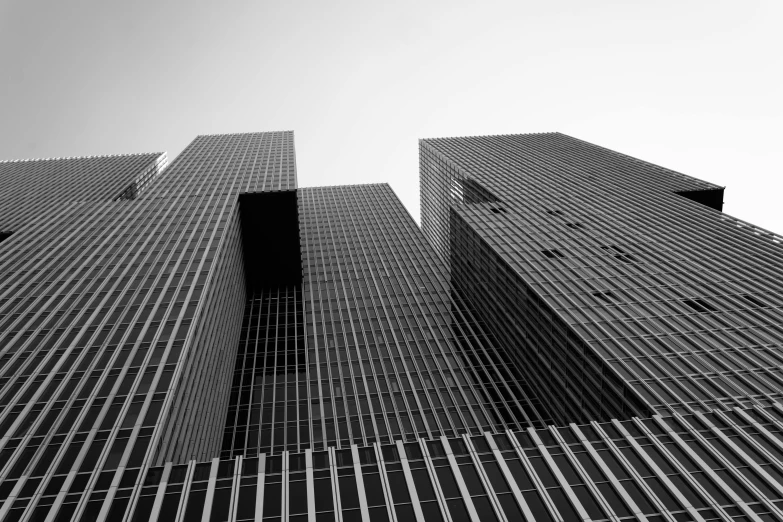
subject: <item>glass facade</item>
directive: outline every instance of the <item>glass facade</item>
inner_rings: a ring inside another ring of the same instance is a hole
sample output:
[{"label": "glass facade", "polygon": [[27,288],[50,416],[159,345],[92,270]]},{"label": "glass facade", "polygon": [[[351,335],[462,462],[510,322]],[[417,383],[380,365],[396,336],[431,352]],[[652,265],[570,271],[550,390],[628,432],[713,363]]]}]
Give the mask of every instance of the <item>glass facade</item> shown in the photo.
[{"label": "glass facade", "polygon": [[422,522],[783,520],[783,438],[782,376],[783,238],[721,214],[723,188],[559,134],[420,140],[422,224],[419,228],[387,184],[298,188],[292,131],[199,136],[168,166],[162,154],[0,162],[0,485],[0,518],[3,522],[118,521]]}]

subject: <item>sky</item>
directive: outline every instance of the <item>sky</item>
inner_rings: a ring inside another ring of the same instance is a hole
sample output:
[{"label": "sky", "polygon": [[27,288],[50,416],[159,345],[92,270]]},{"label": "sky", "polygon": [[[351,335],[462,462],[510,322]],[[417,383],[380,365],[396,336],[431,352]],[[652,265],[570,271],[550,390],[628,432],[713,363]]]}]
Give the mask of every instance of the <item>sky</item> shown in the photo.
[{"label": "sky", "polygon": [[295,130],[299,186],[389,182],[414,217],[419,219],[418,138],[558,131],[726,187],[724,212],[783,235],[783,169],[779,157],[783,103],[782,31],[783,1],[674,0],[418,1],[302,1],[0,0],[0,160],[163,151],[173,158],[198,134],[284,130]]}]

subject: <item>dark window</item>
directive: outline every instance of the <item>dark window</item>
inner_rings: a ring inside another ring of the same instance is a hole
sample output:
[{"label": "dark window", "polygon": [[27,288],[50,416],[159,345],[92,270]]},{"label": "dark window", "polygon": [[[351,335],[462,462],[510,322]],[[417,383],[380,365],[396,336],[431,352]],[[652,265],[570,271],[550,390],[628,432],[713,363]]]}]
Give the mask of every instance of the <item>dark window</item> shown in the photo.
[{"label": "dark window", "polygon": [[383,492],[381,481],[379,475],[375,473],[364,473],[362,476],[368,506],[381,506],[386,504]]},{"label": "dark window", "polygon": [[624,481],[622,484],[624,488],[629,494],[638,507],[639,507],[644,514],[653,514],[658,512],[658,509],[654,508],[647,497],[639,487],[633,481]]},{"label": "dark window", "polygon": [[394,503],[406,502],[410,502],[410,498],[407,484],[403,472],[389,472],[387,475],[392,495],[392,499]]},{"label": "dark window", "polygon": [[563,258],[565,257],[559,250],[555,249],[551,249],[547,250],[543,250],[542,253],[548,258]]},{"label": "dark window", "polygon": [[536,473],[541,480],[545,487],[549,487],[558,486],[559,484],[545,462],[542,458],[535,457],[529,459]]},{"label": "dark window", "polygon": [[575,493],[580,503],[587,512],[591,519],[600,519],[607,518],[607,516],[603,511],[588,489],[584,486],[576,486],[571,488]]},{"label": "dark window", "polygon": [[449,498],[460,497],[461,495],[460,491],[452,472],[449,467],[436,467],[436,473],[438,477],[438,481],[445,498]]},{"label": "dark window", "polygon": [[227,488],[220,488],[215,490],[212,504],[210,522],[223,522],[229,519],[228,515],[230,500],[231,502],[231,487]]},{"label": "dark window", "polygon": [[282,491],[280,482],[273,484],[266,484],[265,486],[263,508],[263,517],[273,517],[271,516],[279,517],[281,513],[281,497]]},{"label": "dark window", "polygon": [[399,462],[399,455],[396,447],[391,445],[383,445],[381,449],[383,456],[384,462]]},{"label": "dark window", "polygon": [[523,466],[521,462],[518,458],[512,458],[506,460],[507,465],[513,476],[520,490],[535,489],[527,471]]},{"label": "dark window", "polygon": [[397,516],[397,521],[411,521],[416,520],[415,513],[413,507],[409,504],[396,504],[395,507],[395,512]]},{"label": "dark window", "polygon": [[437,502],[425,502],[421,504],[422,512],[424,516],[424,520],[427,522],[433,521],[436,522],[442,522],[443,520],[441,511],[439,506]]},{"label": "dark window", "polygon": [[351,450],[340,450],[335,452],[336,460],[336,465],[341,467],[344,466],[353,466],[353,460]]},{"label": "dark window", "polygon": [[436,498],[430,480],[428,473],[426,469],[411,470],[418,496],[420,501],[433,500]]},{"label": "dark window", "polygon": [[375,507],[375,508],[369,508],[370,522],[389,522],[389,519],[386,507]]},{"label": "dark window", "polygon": [[333,493],[330,478],[326,478],[324,479],[318,479],[314,481],[315,509],[318,511],[333,510]]},{"label": "dark window", "polygon": [[342,510],[342,518],[343,522],[362,522],[361,510],[357,509],[353,509],[349,510]]},{"label": "dark window", "polygon": [[669,478],[675,486],[696,509],[708,507],[706,503],[698,493],[689,484],[685,482],[683,478],[679,476],[670,476]]},{"label": "dark window", "polygon": [[598,487],[602,495],[608,502],[614,512],[621,517],[633,515],[630,510],[623,501],[617,492],[613,489],[609,483],[600,483]]},{"label": "dark window", "polygon": [[472,502],[481,522],[497,522],[497,517],[491,504],[486,496],[481,496],[477,497],[473,497]]},{"label": "dark window", "polygon": [[532,513],[534,518],[538,522],[540,521],[545,522],[552,522],[551,516],[546,508],[540,495],[537,491],[529,491],[523,492],[523,496],[528,507]]},{"label": "dark window", "polygon": [[525,520],[521,510],[513,495],[509,494],[501,494],[497,496],[508,521],[521,521]]},{"label": "dark window", "polygon": [[682,302],[689,306],[698,312],[702,313],[714,311],[717,311],[717,309],[703,299],[697,298],[692,299],[683,299]]},{"label": "dark window", "polygon": [[563,517],[564,520],[579,520],[581,518],[561,488],[552,488],[547,491],[557,509]]},{"label": "dark window", "polygon": [[598,299],[607,303],[613,304],[617,299],[616,295],[608,291],[602,292],[593,292],[592,295],[598,298]]},{"label": "dark window", "polygon": [[293,514],[307,513],[307,485],[306,481],[296,481],[294,482],[289,482],[289,511]]},{"label": "dark window", "polygon": [[179,501],[181,496],[179,492],[174,493],[167,493],[164,497],[159,516],[159,520],[173,520],[177,513]]},{"label": "dark window", "polygon": [[251,519],[255,517],[255,512],[257,489],[256,485],[246,486],[240,487],[237,511],[237,520],[247,519]]},{"label": "dark window", "polygon": [[766,304],[757,298],[753,296],[746,294],[745,293],[742,297],[755,306],[760,307],[767,307],[770,306]]},{"label": "dark window", "polygon": [[471,495],[486,494],[484,488],[476,471],[472,464],[459,465],[460,472],[469,492]]},{"label": "dark window", "polygon": [[355,476],[345,476],[343,477],[339,477],[339,484],[341,505],[343,509],[359,508],[359,502],[358,493]]}]

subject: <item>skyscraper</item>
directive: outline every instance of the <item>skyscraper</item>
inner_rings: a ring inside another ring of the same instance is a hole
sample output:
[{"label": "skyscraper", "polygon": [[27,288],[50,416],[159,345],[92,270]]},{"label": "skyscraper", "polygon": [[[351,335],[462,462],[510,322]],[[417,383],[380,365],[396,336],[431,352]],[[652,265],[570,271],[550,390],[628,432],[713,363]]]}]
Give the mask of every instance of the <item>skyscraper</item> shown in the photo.
[{"label": "skyscraper", "polygon": [[162,154],[0,162],[0,518],[4,521],[126,520],[141,521],[362,521],[783,520],[783,409],[780,405],[783,328],[783,238],[721,214],[722,188],[559,134],[421,140],[422,229],[417,226],[387,184],[298,189],[292,132],[199,136],[168,167]]}]

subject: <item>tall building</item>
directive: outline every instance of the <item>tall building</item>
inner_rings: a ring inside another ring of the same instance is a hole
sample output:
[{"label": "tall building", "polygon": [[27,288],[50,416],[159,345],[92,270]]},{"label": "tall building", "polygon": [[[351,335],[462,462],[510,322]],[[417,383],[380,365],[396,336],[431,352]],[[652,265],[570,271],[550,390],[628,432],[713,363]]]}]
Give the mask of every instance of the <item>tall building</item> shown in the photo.
[{"label": "tall building", "polygon": [[620,521],[783,521],[783,352],[783,238],[720,213],[724,189],[560,134],[545,134],[421,140],[422,228],[418,227],[387,184],[298,189],[292,132],[198,136],[168,167],[163,154],[0,162],[0,507],[0,521],[405,522]]}]

